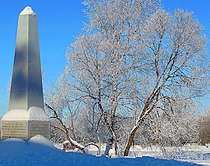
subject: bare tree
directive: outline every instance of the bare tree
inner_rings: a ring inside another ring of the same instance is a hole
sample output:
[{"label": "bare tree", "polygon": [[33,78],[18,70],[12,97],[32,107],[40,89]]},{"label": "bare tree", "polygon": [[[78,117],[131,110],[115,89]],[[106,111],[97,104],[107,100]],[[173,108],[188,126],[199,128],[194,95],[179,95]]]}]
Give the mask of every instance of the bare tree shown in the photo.
[{"label": "bare tree", "polygon": [[199,130],[199,137],[202,145],[209,144],[210,142],[210,129],[209,131],[210,125],[210,115],[209,110],[210,110],[208,107],[206,111],[204,111],[204,112],[202,116],[201,115]]},{"label": "bare tree", "polygon": [[130,135],[125,148],[124,155],[127,156],[136,132],[142,124],[147,116],[158,107],[162,105],[164,100],[167,98],[174,100],[173,95],[176,94],[180,94],[184,95],[186,99],[198,97],[204,95],[206,92],[206,88],[208,85],[208,77],[207,72],[208,66],[206,56],[206,50],[205,37],[202,33],[202,29],[197,20],[194,19],[192,13],[186,13],[181,10],[176,11],[173,16],[163,10],[159,10],[148,19],[147,27],[145,25],[145,33],[141,34],[142,44],[148,47],[142,53],[147,56],[146,60],[149,65],[145,65],[147,67],[147,74],[149,79],[147,83],[149,92],[144,96],[144,103],[134,126],[130,133]]},{"label": "bare tree", "polygon": [[[87,11],[86,11],[90,18],[90,22],[86,27],[87,33],[84,35],[79,37],[77,40],[72,46],[69,52],[69,62],[70,70],[74,72],[74,78],[80,83],[80,87],[84,87],[86,89],[76,88],[87,97],[91,98],[94,104],[99,110],[95,112],[100,112],[100,120],[98,124],[104,123],[110,134],[111,147],[116,151],[119,140],[119,130],[123,130],[123,125],[119,117],[124,116],[128,113],[129,106],[128,106],[130,98],[128,97],[129,90],[127,85],[130,83],[132,64],[132,58],[133,50],[132,46],[136,40],[135,40],[134,35],[136,30],[144,21],[143,17],[148,17],[156,9],[157,1],[130,1],[126,0],[120,1],[95,1],[89,0],[84,2],[87,6]],[[82,77],[78,72],[82,72]]]},{"label": "bare tree", "polygon": [[[86,0],[87,9],[86,12],[89,18],[89,23],[86,24],[83,32],[69,48],[67,55],[67,66],[62,77],[66,79],[64,86],[64,90],[70,90],[65,101],[78,110],[83,110],[83,115],[86,115],[86,124],[89,133],[97,133],[92,139],[101,138],[105,141],[110,140],[112,148],[116,151],[119,143],[125,146],[124,155],[127,156],[135,136],[138,129],[146,124],[151,117],[158,119],[163,118],[160,113],[167,115],[171,118],[176,115],[185,115],[183,114],[174,114],[174,103],[178,103],[180,96],[183,101],[192,101],[197,97],[202,97],[206,92],[209,82],[209,78],[208,74],[209,70],[206,48],[206,39],[198,22],[191,13],[178,10],[171,14],[161,9],[160,4],[155,0]],[[177,110],[185,111],[176,107]]]},{"label": "bare tree", "polygon": [[[50,116],[51,120],[51,129],[52,129],[51,133],[53,137],[52,139],[59,139],[64,140],[62,139],[68,140],[71,145],[77,148],[83,152],[86,152],[86,148],[91,145],[96,146],[100,152],[100,148],[96,141],[87,136],[87,131],[85,130],[85,126],[83,114],[83,107],[80,107],[82,101],[78,99],[78,100],[73,97],[75,94],[72,90],[68,85],[68,81],[64,73],[53,86],[51,90],[48,92],[48,96],[46,97],[47,103],[45,103],[46,109],[50,110],[49,111]],[[83,125],[80,124],[82,123]]]},{"label": "bare tree", "polygon": [[193,143],[199,143],[199,135],[200,117],[196,111],[196,107],[194,103],[189,99],[183,99],[182,96],[177,96],[175,100],[166,99],[162,105],[162,107],[156,107],[154,111],[149,114],[145,119],[144,124],[140,128],[136,135],[134,140],[140,142],[138,143],[145,146],[152,145],[160,145],[161,147],[172,146],[180,147],[186,144]]},{"label": "bare tree", "polygon": [[69,88],[63,86],[66,81],[65,77],[60,77],[58,82],[61,84],[54,84],[53,88],[48,95],[47,100],[48,102],[44,105],[47,107],[45,108],[49,110],[51,120],[51,124],[52,130],[55,130],[61,132],[61,138],[64,135],[67,140],[73,145],[79,149],[84,152],[86,147],[79,143],[80,140],[76,137],[75,120],[76,113],[75,110],[75,106],[77,105],[71,105],[69,102],[68,98],[71,94],[71,92]]}]

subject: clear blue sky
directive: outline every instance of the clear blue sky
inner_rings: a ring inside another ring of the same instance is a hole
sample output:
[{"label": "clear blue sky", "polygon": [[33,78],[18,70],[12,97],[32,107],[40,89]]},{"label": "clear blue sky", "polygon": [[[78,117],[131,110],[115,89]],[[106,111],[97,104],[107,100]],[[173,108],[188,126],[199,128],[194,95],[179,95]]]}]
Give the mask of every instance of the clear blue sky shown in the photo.
[{"label": "clear blue sky", "polygon": [[[53,82],[54,82],[64,69],[66,60],[64,55],[69,44],[73,42],[76,36],[80,33],[83,26],[83,21],[87,19],[83,12],[84,8],[83,3],[82,5],[83,0],[63,0],[57,1],[51,0],[23,0],[19,1],[9,0],[0,0],[0,116],[7,111],[8,107],[9,94],[8,93],[8,84],[11,77],[14,57],[16,35],[18,16],[21,11],[27,6],[31,6],[38,17],[40,48],[42,68],[43,68],[45,77],[43,81],[45,90]],[[210,40],[210,0],[162,0],[165,9],[172,12],[175,8],[181,8],[188,11],[194,11],[195,17],[199,19],[200,23],[203,25],[205,33]],[[210,106],[210,96],[204,102],[205,107]],[[210,53],[210,47],[208,44],[208,50]]]}]

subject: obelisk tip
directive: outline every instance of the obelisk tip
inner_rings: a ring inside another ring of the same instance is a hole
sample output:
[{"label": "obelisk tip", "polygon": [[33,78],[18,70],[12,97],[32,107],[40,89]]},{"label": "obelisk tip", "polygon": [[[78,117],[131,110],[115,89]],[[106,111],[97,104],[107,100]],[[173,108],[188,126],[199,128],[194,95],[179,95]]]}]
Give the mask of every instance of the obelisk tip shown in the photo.
[{"label": "obelisk tip", "polygon": [[32,8],[29,6],[25,7],[25,9],[19,14],[22,15],[36,15],[35,12],[33,12]]}]

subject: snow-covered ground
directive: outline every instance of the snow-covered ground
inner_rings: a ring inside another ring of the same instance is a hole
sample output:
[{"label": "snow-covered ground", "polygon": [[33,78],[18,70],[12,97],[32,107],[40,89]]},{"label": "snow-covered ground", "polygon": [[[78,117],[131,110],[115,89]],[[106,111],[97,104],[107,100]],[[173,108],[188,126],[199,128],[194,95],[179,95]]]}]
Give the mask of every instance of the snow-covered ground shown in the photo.
[{"label": "snow-covered ground", "polygon": [[128,158],[117,158],[111,159],[104,156],[97,156],[79,153],[80,152],[65,152],[56,148],[47,140],[41,136],[35,136],[27,142],[19,139],[11,139],[5,140],[0,142],[0,166],[33,166],[31,165],[38,166],[69,166],[67,165],[76,166],[112,166],[116,165],[125,166],[135,166],[139,165],[144,166],[169,166],[167,165],[174,166],[190,166],[197,165],[192,163],[172,160],[156,159],[158,158],[143,156],[144,157]]},{"label": "snow-covered ground", "polygon": [[[194,163],[205,165],[209,165],[210,166],[210,145],[205,146],[201,146],[196,144],[191,144],[193,145],[186,145],[183,147],[165,147],[164,149],[157,146],[152,146],[143,148],[140,146],[131,147],[131,149],[129,155],[130,157],[134,158],[139,157],[143,157],[147,156],[157,158],[168,158],[173,159],[179,161],[185,161],[189,162]],[[97,151],[96,147],[93,146],[88,148],[89,153],[96,155],[98,151]],[[102,144],[101,149],[101,153],[102,155],[105,149],[105,144]]]},{"label": "snow-covered ground", "polygon": [[159,147],[152,146],[152,147],[143,148],[139,146],[136,146],[131,149],[131,151],[130,155],[136,157],[147,156],[161,158],[164,156],[166,158],[171,158],[180,161],[186,161],[190,162],[204,165],[208,165],[210,166],[210,147],[208,146],[202,146],[195,144],[193,145],[186,145],[183,147],[178,148],[176,147],[166,147],[163,149],[162,149]]}]

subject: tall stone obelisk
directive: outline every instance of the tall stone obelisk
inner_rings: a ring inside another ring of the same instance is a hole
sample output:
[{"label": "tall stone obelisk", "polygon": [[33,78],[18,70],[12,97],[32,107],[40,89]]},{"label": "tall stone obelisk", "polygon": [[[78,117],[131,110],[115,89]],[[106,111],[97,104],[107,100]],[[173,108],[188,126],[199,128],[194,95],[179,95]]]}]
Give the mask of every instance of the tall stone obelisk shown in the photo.
[{"label": "tall stone obelisk", "polygon": [[1,130],[2,128],[1,137],[2,139],[11,138],[19,138],[27,140],[35,135],[39,134],[44,136],[49,139],[50,135],[50,123],[49,119],[44,110],[43,92],[42,85],[42,81],[40,59],[40,55],[38,33],[38,28],[37,19],[36,15],[30,7],[26,7],[19,15],[15,54],[11,87],[10,96],[9,107],[9,111],[2,117],[1,124]]}]

